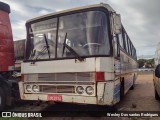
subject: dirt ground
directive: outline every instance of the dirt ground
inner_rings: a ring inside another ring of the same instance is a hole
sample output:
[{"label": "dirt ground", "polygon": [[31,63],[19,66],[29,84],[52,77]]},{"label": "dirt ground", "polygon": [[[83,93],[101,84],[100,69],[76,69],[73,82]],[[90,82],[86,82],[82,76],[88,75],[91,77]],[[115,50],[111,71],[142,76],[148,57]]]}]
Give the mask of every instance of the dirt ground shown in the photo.
[{"label": "dirt ground", "polygon": [[160,111],[160,102],[155,100],[154,96],[154,92],[153,77],[153,73],[151,72],[140,72],[138,76],[138,78],[136,82],[135,88],[134,90],[130,90],[124,98],[120,103],[118,106],[118,110],[121,111]]},{"label": "dirt ground", "polygon": [[[139,72],[138,79],[136,80],[136,84],[134,90],[130,90],[124,97],[122,101],[118,104],[117,105],[117,112],[126,111],[154,111],[157,112],[158,110],[160,114],[160,101],[155,100],[154,95],[153,77],[153,72]],[[62,116],[62,117],[42,118],[39,119],[42,120],[160,120],[160,116],[159,118],[153,117],[154,118],[148,117],[130,117],[132,118],[126,117],[63,117],[63,113]],[[51,105],[51,111],[55,109],[57,109],[54,104],[52,107]],[[32,109],[36,108],[36,110],[38,106],[33,108],[30,109]],[[20,108],[17,109],[21,110]],[[75,108],[78,109],[80,108]],[[24,108],[23,106],[22,108]],[[28,110],[30,110],[29,108]],[[32,118],[31,120],[33,120]],[[37,118],[36,120],[38,120]]]},{"label": "dirt ground", "polygon": [[[125,95],[123,100],[117,105],[118,111],[160,111],[160,102],[156,100],[155,101],[154,94],[153,77],[153,73],[151,72],[139,72],[138,78],[136,82],[136,86],[135,86],[134,90],[131,90]],[[126,117],[55,117],[53,118],[42,118],[45,120],[160,120],[160,117],[152,117],[154,118],[148,117],[130,117],[132,118]]]}]

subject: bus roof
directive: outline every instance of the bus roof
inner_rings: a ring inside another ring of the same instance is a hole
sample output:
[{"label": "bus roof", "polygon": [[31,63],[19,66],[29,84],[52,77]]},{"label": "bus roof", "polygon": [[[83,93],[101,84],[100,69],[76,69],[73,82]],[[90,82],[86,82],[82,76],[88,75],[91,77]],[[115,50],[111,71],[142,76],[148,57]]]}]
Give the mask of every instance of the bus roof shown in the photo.
[{"label": "bus roof", "polygon": [[51,16],[60,14],[74,11],[81,10],[89,8],[102,7],[106,8],[108,11],[115,12],[111,6],[107,4],[103,3],[98,4],[90,5],[79,7],[74,8],[61,11],[52,13],[45,15],[34,18],[27,21],[26,23],[36,20],[46,17],[50,17]]}]

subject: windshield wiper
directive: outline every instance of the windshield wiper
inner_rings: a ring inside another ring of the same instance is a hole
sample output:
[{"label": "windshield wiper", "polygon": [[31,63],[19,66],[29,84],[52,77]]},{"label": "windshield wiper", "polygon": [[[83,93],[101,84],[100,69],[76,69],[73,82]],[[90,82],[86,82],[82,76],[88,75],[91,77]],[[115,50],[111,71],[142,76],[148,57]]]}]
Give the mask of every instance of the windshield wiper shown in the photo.
[{"label": "windshield wiper", "polygon": [[33,62],[34,65],[35,61],[40,57],[38,56],[43,56],[44,55],[46,50],[48,51],[48,55],[50,60],[50,54],[49,45],[45,34],[44,33],[44,38],[46,45],[47,46],[44,46],[36,57],[33,58],[35,58]]},{"label": "windshield wiper", "polygon": [[63,45],[62,56],[63,57],[65,49],[66,47],[79,61],[83,61],[85,59],[83,58],[72,48],[66,44],[67,34],[68,33],[66,33]]},{"label": "windshield wiper", "polygon": [[[34,64],[39,57],[39,56],[43,56],[44,55],[46,50],[47,50],[46,46],[44,46],[41,50],[37,56],[33,57],[33,61],[32,64]],[[35,59],[34,60],[34,58],[35,58]]]},{"label": "windshield wiper", "polygon": [[44,40],[45,38],[46,47],[48,52],[49,60],[50,58],[50,54],[49,45],[47,39],[46,34],[44,34]]}]

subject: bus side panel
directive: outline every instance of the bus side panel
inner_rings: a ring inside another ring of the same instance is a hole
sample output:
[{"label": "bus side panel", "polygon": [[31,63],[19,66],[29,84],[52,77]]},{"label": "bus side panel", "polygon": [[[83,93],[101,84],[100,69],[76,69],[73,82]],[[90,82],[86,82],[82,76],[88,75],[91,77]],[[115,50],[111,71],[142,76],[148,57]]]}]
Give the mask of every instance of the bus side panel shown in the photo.
[{"label": "bus side panel", "polygon": [[114,105],[114,100],[113,102],[114,97],[113,99],[114,95],[114,81],[107,81],[105,85],[104,98],[104,104],[109,105]]},{"label": "bus side panel", "polygon": [[126,94],[127,92],[134,83],[136,81],[134,81],[137,76],[137,70],[136,72],[137,68],[137,62],[131,58],[125,53],[122,51],[120,53],[121,58],[120,56],[121,64],[121,78],[124,78],[124,93]]},{"label": "bus side panel", "polygon": [[98,82],[97,85],[97,102],[98,104],[102,104],[103,106],[104,102],[104,91],[106,83],[102,82]]},{"label": "bus side panel", "polygon": [[115,82],[114,83],[114,99],[113,97],[114,101],[114,104],[118,103],[120,100],[120,78],[116,78]]},{"label": "bus side panel", "polygon": [[101,71],[109,73],[114,73],[114,58],[112,57],[97,57],[96,60],[96,71]]},{"label": "bus side panel", "polygon": [[126,94],[133,84],[133,79],[134,73],[129,73],[125,75],[124,80],[124,94]]},{"label": "bus side panel", "polygon": [[119,102],[120,100],[120,78],[118,78],[114,81],[107,81],[105,85],[104,96],[104,103],[102,104],[106,105],[110,105],[111,106]]}]

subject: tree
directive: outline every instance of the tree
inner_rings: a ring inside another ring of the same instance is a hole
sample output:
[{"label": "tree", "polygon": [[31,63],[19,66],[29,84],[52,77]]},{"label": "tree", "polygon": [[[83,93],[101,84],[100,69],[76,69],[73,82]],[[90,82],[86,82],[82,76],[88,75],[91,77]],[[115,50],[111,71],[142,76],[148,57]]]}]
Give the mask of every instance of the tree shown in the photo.
[{"label": "tree", "polygon": [[146,60],[144,59],[140,59],[138,60],[139,68],[140,68],[144,66],[146,62]]},{"label": "tree", "polygon": [[149,68],[153,68],[154,66],[154,59],[148,59],[147,62],[146,62]]},{"label": "tree", "polygon": [[144,66],[146,68],[153,68],[154,66],[154,59],[140,59],[138,60],[139,68],[140,68]]}]

